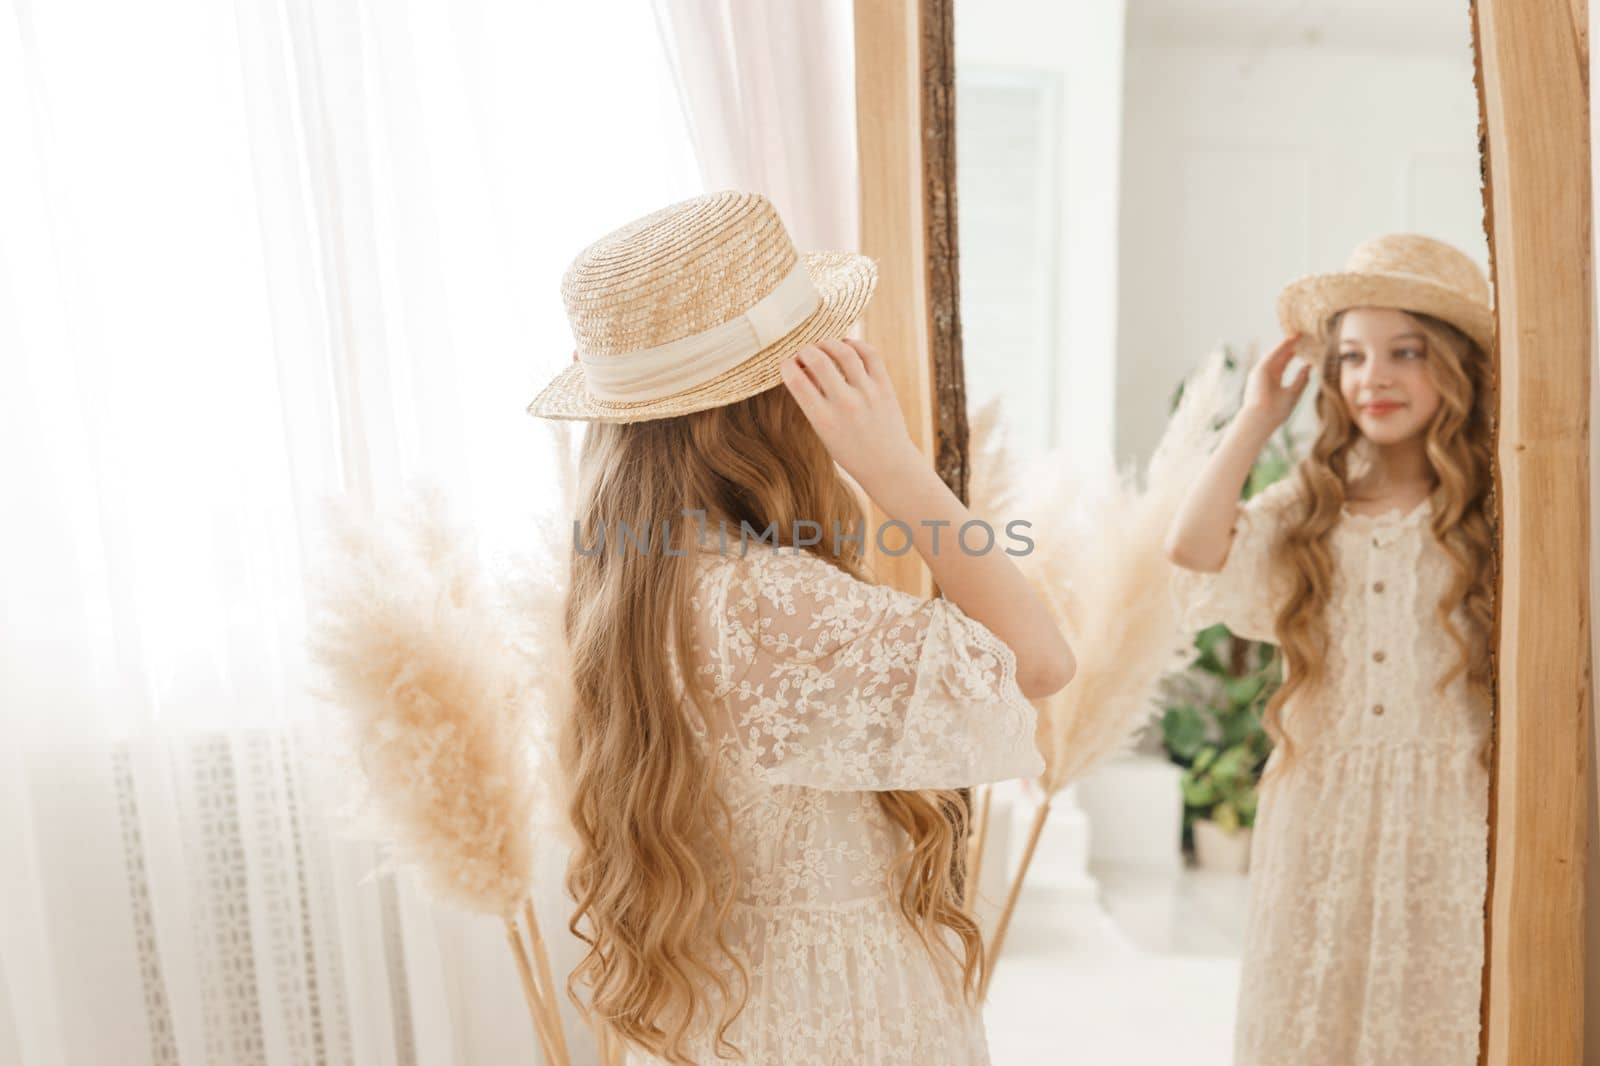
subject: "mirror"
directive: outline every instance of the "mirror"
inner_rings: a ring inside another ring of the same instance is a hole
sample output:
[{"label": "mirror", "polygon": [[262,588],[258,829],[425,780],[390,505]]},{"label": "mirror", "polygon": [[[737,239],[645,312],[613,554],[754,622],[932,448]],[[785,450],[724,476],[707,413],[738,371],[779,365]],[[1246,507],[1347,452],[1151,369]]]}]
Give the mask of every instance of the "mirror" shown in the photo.
[{"label": "mirror", "polygon": [[[1375,468],[1405,479],[1381,426],[1401,359],[1444,359],[1428,348],[1404,355],[1395,322],[1345,315],[1332,364],[1340,381],[1365,357],[1378,381],[1358,385],[1354,426],[1373,447],[1353,451],[1343,509],[1327,537],[1333,590],[1324,609],[1333,670],[1281,710],[1298,755],[1275,754],[1259,714],[1283,678],[1275,644],[1209,628],[1198,634],[1187,665],[1164,678],[1135,750],[1070,783],[1054,798],[1031,858],[986,1004],[995,1062],[1023,1062],[1068,1040],[1085,1061],[1200,1063],[1411,1061],[1462,1065],[1478,1062],[1488,833],[1487,692],[1462,679],[1431,703],[1426,680],[1456,661],[1433,615],[1455,572],[1427,522],[1433,503],[1395,509]],[[1361,243],[1386,234],[1417,234],[1454,247],[1481,274],[1487,267],[1470,11],[1438,0],[1283,4],[1133,0],[1065,5],[955,0],[961,312],[969,409],[994,402],[1011,452],[1058,449],[1089,471],[1146,465],[1169,422],[1180,383],[1218,349],[1230,357],[1223,391],[1237,410],[1249,365],[1279,344],[1278,294],[1302,276],[1340,272]],[[992,931],[1025,845],[1040,790],[1024,786],[991,794],[977,902]],[[1291,515],[1295,467],[1321,429],[1313,380],[1288,423],[1261,448],[1244,490],[1263,494],[1275,481]],[[1493,342],[1460,350],[1487,377]],[[1258,610],[1276,611],[1265,568]]]}]

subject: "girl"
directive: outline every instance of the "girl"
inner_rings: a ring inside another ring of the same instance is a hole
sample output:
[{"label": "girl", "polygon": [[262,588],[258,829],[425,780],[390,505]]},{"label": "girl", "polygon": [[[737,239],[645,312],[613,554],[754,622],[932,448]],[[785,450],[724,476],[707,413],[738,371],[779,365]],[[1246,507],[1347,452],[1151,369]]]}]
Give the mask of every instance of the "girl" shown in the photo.
[{"label": "girl", "polygon": [[[965,809],[952,789],[1041,771],[1031,699],[1057,691],[1072,676],[1073,655],[1040,601],[1005,553],[968,554],[955,540],[969,514],[912,446],[882,360],[869,344],[835,340],[859,315],[876,280],[875,264],[857,255],[796,253],[772,206],[759,196],[726,192],[678,204],[624,227],[584,251],[564,278],[563,293],[579,347],[577,360],[529,407],[538,416],[587,420],[567,622],[576,698],[562,741],[577,840],[567,882],[577,904],[572,928],[589,946],[568,984],[648,1062],[847,1063],[987,1063],[974,992],[982,958],[980,936],[951,879]],[[863,580],[867,537],[896,551],[908,531],[947,597],[927,601]],[[901,527],[885,534],[864,528],[861,504],[836,463]]]},{"label": "girl", "polygon": [[[1438,241],[1389,235],[1358,247],[1345,272],[1295,282],[1280,297],[1280,317],[1291,336],[1250,374],[1245,404],[1175,520],[1168,543],[1188,621],[1197,628],[1221,621],[1237,635],[1281,645],[1286,679],[1264,714],[1273,741],[1257,824],[1236,1034],[1236,1064],[1328,1064],[1332,1066],[1471,1066],[1477,1061],[1487,829],[1492,542],[1490,518],[1490,351],[1493,327],[1485,278],[1466,255]],[[1257,453],[1294,408],[1311,368],[1282,383],[1301,333],[1316,336],[1318,435],[1293,475],[1239,507],[1236,502]]]}]

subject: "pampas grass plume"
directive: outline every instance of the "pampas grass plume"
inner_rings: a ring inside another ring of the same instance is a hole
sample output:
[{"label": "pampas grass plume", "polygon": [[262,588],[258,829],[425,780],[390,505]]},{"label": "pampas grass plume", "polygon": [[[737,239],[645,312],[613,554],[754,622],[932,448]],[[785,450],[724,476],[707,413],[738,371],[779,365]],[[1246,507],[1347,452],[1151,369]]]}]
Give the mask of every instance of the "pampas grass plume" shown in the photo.
[{"label": "pampas grass plume", "polygon": [[510,917],[532,890],[535,815],[540,801],[538,734],[529,704],[535,687],[526,675],[527,655],[506,639],[506,625],[485,581],[473,546],[451,526],[438,489],[417,491],[401,518],[390,526],[345,504],[329,514],[334,554],[313,587],[319,616],[308,647],[325,680],[322,694],[339,710],[372,806],[399,863],[416,868],[435,897],[475,911]]},{"label": "pampas grass plume", "polygon": [[1189,643],[1170,593],[1172,567],[1164,553],[1164,539],[1181,500],[1215,442],[1223,398],[1223,356],[1218,352],[1191,378],[1151,460],[1142,488],[1134,473],[1081,464],[1062,454],[1045,455],[1020,472],[995,431],[999,420],[987,410],[974,420],[975,436],[974,498],[988,515],[999,517],[1014,500],[1033,522],[1034,551],[1018,560],[1073,645],[1079,669],[1067,688],[1037,703],[1046,769],[1039,783],[1051,795],[1121,752],[1154,711],[1161,679],[1187,662]]}]

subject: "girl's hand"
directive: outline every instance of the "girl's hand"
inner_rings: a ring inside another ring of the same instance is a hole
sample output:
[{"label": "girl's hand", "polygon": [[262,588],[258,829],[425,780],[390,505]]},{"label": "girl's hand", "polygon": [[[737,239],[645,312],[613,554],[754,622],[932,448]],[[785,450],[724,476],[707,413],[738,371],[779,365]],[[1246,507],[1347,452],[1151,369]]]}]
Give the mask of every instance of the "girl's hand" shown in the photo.
[{"label": "girl's hand", "polygon": [[[951,544],[941,550],[936,533],[941,526],[958,532],[973,516],[912,444],[887,369],[872,346],[852,341],[827,341],[802,349],[781,365],[782,379],[833,458],[891,519],[904,523],[915,548],[945,596],[971,618],[985,626],[1015,653],[1017,685],[1025,696],[1039,700],[1059,690],[1071,679],[1075,666],[1072,650],[1034,586],[1005,552],[968,553]],[[863,531],[863,536],[882,547],[884,542]]]},{"label": "girl's hand", "polygon": [[1269,433],[1274,431],[1290,417],[1309,379],[1311,367],[1306,363],[1286,386],[1283,382],[1283,375],[1303,336],[1297,334],[1283,340],[1272,352],[1258,362],[1249,373],[1241,415],[1255,421]]},{"label": "girl's hand", "polygon": [[827,340],[802,348],[779,366],[784,382],[835,461],[875,499],[908,470],[925,466],[909,437],[902,412],[884,363],[873,346],[855,340]]}]

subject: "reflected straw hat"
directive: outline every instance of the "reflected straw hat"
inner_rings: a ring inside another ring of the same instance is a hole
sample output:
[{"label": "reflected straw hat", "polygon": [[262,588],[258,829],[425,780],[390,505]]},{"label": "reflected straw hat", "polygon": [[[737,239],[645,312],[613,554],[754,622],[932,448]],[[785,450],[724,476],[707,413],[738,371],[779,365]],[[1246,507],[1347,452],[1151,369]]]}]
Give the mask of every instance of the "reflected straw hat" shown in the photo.
[{"label": "reflected straw hat", "polygon": [[1494,321],[1489,283],[1482,270],[1467,254],[1445,242],[1418,235],[1394,233],[1369,240],[1356,247],[1342,272],[1306,276],[1286,286],[1278,299],[1279,322],[1287,332],[1319,335],[1332,315],[1356,307],[1390,308],[1429,315],[1449,323],[1470,337],[1486,354],[1493,349]]},{"label": "reflected straw hat", "polygon": [[670,417],[730,404],[782,384],[779,368],[783,360],[808,343],[844,335],[864,310],[877,281],[877,263],[863,255],[835,252],[798,252],[771,202],[758,194],[726,191],[690,199],[654,212],[604,236],[581,252],[562,278],[562,295],[577,347],[576,362],[554,378],[526,408],[531,415],[552,419],[625,423]]}]

